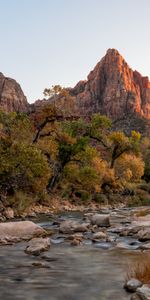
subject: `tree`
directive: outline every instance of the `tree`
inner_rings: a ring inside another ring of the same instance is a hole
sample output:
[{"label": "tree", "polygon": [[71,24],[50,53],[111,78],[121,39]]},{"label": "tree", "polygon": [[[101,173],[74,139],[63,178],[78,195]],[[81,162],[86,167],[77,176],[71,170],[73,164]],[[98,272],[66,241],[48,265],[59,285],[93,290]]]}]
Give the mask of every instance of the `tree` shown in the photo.
[{"label": "tree", "polygon": [[144,163],[141,157],[139,155],[138,157],[133,154],[126,154],[125,152],[125,154],[119,157],[115,164],[115,169],[116,175],[121,181],[130,182],[137,182],[140,180],[144,173]]},{"label": "tree", "polygon": [[20,190],[24,190],[28,193],[36,192],[37,193],[41,192],[45,187],[48,181],[50,175],[50,171],[46,157],[42,153],[36,146],[32,144],[33,127],[32,124],[27,116],[23,114],[18,114],[14,113],[8,114],[0,113],[0,122],[1,126],[0,135],[0,190],[2,194],[8,195],[14,195],[16,191]]}]

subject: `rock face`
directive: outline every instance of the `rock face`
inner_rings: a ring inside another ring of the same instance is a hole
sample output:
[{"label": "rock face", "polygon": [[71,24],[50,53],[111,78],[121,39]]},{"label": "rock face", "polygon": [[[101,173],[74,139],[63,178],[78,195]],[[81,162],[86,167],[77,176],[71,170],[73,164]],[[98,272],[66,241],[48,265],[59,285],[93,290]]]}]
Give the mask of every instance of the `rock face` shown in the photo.
[{"label": "rock face", "polygon": [[143,117],[150,118],[150,83],[148,77],[142,77],[141,74],[136,71],[133,71],[128,65],[124,59],[117,50],[113,49],[109,49],[106,54],[102,59],[90,73],[87,78],[87,81],[80,81],[74,88],[70,90],[72,96],[76,97],[76,104],[78,108],[78,112],[83,115],[88,114],[95,112],[100,112],[114,119],[120,118],[124,116],[129,113],[138,114]]},{"label": "rock face", "polygon": [[0,74],[0,110],[7,112],[14,112],[12,111],[19,112],[26,112],[28,109],[28,103],[26,98],[19,84],[13,79],[6,77],[1,73]]}]

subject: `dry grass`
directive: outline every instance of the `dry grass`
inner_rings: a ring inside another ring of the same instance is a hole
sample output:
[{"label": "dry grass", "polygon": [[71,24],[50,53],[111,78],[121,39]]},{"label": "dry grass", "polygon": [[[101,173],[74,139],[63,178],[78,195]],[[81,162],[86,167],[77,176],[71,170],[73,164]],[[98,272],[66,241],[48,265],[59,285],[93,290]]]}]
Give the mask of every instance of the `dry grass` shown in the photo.
[{"label": "dry grass", "polygon": [[132,278],[135,278],[139,280],[143,283],[148,284],[150,284],[150,253],[147,254],[143,253],[134,263],[129,265],[127,271],[125,280],[127,281]]},{"label": "dry grass", "polygon": [[137,217],[143,217],[149,215],[150,215],[150,209],[144,209],[137,211],[134,215]]}]

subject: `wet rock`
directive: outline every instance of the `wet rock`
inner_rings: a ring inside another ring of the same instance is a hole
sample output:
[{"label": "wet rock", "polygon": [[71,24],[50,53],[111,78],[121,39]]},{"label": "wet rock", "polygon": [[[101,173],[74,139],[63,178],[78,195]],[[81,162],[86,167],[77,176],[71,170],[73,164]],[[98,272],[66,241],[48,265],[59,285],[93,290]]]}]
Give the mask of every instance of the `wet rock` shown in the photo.
[{"label": "wet rock", "polygon": [[72,241],[71,242],[70,244],[73,246],[77,246],[81,244],[83,240],[83,234],[81,233],[77,233],[73,234],[67,238]]},{"label": "wet rock", "polygon": [[100,227],[109,227],[110,225],[110,217],[109,215],[99,214],[95,214],[91,217],[91,221],[92,225],[96,225]]},{"label": "wet rock", "polygon": [[130,300],[141,300],[141,298],[136,294],[138,293],[134,293],[131,297]]},{"label": "wet rock", "polygon": [[146,243],[139,246],[139,249],[144,250],[150,250],[150,242],[148,243]]},{"label": "wet rock", "polygon": [[73,234],[69,236],[68,235],[68,240],[72,240],[77,239],[82,240],[83,238],[83,234],[81,233],[75,233]]},{"label": "wet rock", "polygon": [[60,224],[59,232],[61,233],[68,234],[69,234],[73,233],[73,229],[75,224],[75,222],[68,220],[64,221]]},{"label": "wet rock", "polygon": [[75,232],[84,232],[88,231],[89,223],[83,223],[81,224],[74,221],[66,220],[68,221],[65,221],[60,224],[60,228],[59,229],[60,233],[69,234]]},{"label": "wet rock", "polygon": [[81,240],[77,238],[76,237],[73,241],[72,239],[71,245],[73,246],[77,246],[81,244],[82,240]]},{"label": "wet rock", "polygon": [[51,267],[47,264],[42,262],[36,261],[32,263],[32,266],[40,268],[49,268]]},{"label": "wet rock", "polygon": [[4,213],[4,216],[8,219],[13,219],[14,217],[14,210],[10,207],[6,208],[6,209]]},{"label": "wet rock", "polygon": [[141,287],[140,287],[137,289],[135,295],[136,293],[137,298],[135,298],[135,299],[139,300],[137,299],[144,300],[150,300],[150,286],[149,286],[145,284]]},{"label": "wet rock", "polygon": [[122,228],[122,231],[120,231],[120,236],[131,236],[138,237],[138,235],[139,231],[143,228],[140,226],[132,226],[125,228],[126,227]]},{"label": "wet rock", "polygon": [[88,223],[83,223],[81,224],[75,224],[74,228],[74,232],[87,232],[90,224]]},{"label": "wet rock", "polygon": [[137,244],[133,245],[124,241],[117,243],[116,248],[124,249],[131,250],[135,250],[139,248],[139,245],[138,244],[136,245]]},{"label": "wet rock", "polygon": [[96,242],[97,241],[102,240],[106,240],[104,241],[108,240],[108,238],[107,234],[101,231],[99,232],[97,232],[93,234],[92,241]]},{"label": "wet rock", "polygon": [[34,223],[30,221],[20,221],[18,222],[12,222],[4,223],[0,223],[0,242],[1,244],[3,240],[7,240],[10,242],[14,242],[15,240],[19,241],[20,240],[26,240],[30,239],[35,236],[41,236],[41,235],[46,233],[46,231],[42,228]]},{"label": "wet rock", "polygon": [[26,253],[29,254],[36,255],[40,255],[40,253],[49,249],[50,245],[50,239],[48,238],[33,238],[29,243],[25,250]]},{"label": "wet rock", "polygon": [[138,237],[139,241],[145,242],[146,241],[150,240],[150,228],[146,228],[141,230],[138,232]]},{"label": "wet rock", "polygon": [[95,244],[95,247],[98,248],[106,250],[111,248],[112,246],[113,245],[109,242],[99,242]]},{"label": "wet rock", "polygon": [[142,286],[142,282],[137,279],[133,278],[132,278],[126,282],[124,286],[125,289],[130,292],[136,292],[137,288],[141,287]]},{"label": "wet rock", "polygon": [[49,255],[43,254],[39,257],[42,259],[48,262],[58,261],[57,260],[59,259],[57,257],[53,257]]}]

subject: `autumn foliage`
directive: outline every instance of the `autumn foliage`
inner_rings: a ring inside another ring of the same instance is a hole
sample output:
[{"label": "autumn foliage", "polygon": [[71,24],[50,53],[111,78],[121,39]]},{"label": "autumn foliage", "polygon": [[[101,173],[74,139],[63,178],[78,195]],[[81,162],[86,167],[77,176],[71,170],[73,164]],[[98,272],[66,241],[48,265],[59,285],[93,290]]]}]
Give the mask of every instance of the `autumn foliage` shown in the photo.
[{"label": "autumn foliage", "polygon": [[[13,199],[18,199],[19,195],[25,195],[25,198],[31,197],[33,201],[41,201],[44,195],[50,195],[54,193],[73,199],[96,199],[98,195],[105,194],[109,192],[120,193],[131,184],[135,184],[140,183],[142,177],[145,176],[149,178],[149,144],[144,144],[139,133],[134,131],[128,137],[122,132],[111,132],[111,121],[105,116],[99,114],[95,114],[88,119],[63,115],[53,104],[44,107],[41,111],[29,115],[13,113],[7,114],[0,112],[0,190],[1,200],[6,199],[14,203]],[[55,91],[45,91],[45,94],[52,93],[60,93],[59,85]]]}]

